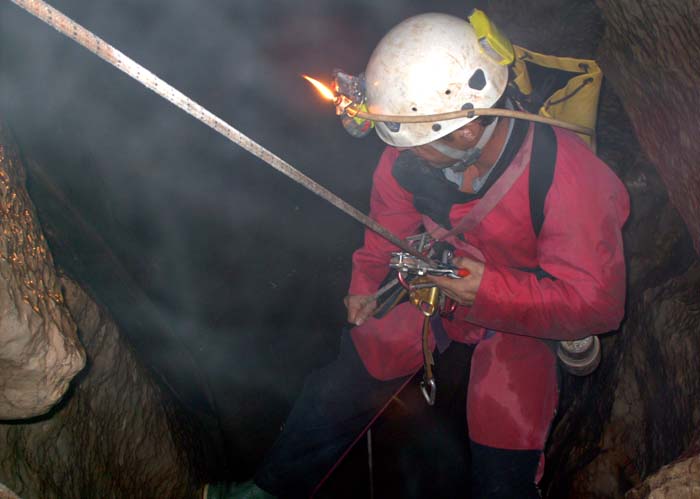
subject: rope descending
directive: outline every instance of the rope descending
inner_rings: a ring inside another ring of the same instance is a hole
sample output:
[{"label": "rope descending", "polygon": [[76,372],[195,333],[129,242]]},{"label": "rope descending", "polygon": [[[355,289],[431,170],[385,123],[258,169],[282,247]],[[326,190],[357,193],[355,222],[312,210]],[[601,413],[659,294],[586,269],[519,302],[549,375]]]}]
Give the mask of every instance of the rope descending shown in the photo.
[{"label": "rope descending", "polygon": [[206,125],[285,175],[298,183],[400,248],[423,260],[425,257],[415,251],[411,246],[366,215],[277,156],[158,77],[94,34],[42,0],[11,0],[12,2],[74,41]]}]

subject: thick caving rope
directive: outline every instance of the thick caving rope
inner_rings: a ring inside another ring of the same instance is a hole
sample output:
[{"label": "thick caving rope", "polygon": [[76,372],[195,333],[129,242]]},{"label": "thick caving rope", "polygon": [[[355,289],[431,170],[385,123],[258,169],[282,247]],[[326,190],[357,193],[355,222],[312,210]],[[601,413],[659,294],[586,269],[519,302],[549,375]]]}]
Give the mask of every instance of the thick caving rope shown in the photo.
[{"label": "thick caving rope", "polygon": [[215,115],[97,36],[42,0],[9,0],[71,39],[143,85],[249,152],[288,177],[327,201],[342,211],[403,250],[423,260],[424,256],[417,252],[408,244],[372,219],[271,152]]}]

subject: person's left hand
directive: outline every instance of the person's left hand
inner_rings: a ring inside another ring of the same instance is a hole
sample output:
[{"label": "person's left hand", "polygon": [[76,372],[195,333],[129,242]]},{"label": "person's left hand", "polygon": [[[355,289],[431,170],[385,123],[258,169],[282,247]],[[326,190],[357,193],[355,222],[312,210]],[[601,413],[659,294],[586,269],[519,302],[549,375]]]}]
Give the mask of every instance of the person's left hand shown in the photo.
[{"label": "person's left hand", "polygon": [[457,279],[447,277],[427,276],[429,280],[438,286],[445,295],[455,300],[458,304],[471,306],[473,304],[481,282],[484,270],[484,264],[466,257],[455,257],[452,262],[455,266],[461,269],[465,269],[469,271],[468,276]]}]

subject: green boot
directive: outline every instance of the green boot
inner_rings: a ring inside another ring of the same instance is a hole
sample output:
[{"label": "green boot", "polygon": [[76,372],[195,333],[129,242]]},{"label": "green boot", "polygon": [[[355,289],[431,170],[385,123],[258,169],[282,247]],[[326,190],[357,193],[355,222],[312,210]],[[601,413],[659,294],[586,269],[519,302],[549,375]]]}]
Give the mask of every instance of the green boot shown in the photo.
[{"label": "green boot", "polygon": [[233,483],[225,483],[207,484],[204,490],[203,499],[275,499],[275,496],[269,494],[260,488],[251,480],[239,484]]}]

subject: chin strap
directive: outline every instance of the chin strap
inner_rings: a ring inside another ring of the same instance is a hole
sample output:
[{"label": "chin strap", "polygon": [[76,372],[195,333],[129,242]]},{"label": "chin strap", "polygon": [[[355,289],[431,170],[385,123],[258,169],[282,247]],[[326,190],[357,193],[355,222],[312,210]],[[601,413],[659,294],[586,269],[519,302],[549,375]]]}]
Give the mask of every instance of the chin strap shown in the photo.
[{"label": "chin strap", "polygon": [[499,119],[494,119],[484,130],[477,144],[472,148],[464,150],[454,148],[440,141],[435,141],[429,145],[442,154],[457,161],[458,162],[448,167],[455,171],[463,171],[469,166],[475,163],[480,157],[485,146],[492,137]]}]

